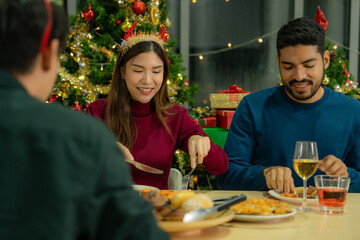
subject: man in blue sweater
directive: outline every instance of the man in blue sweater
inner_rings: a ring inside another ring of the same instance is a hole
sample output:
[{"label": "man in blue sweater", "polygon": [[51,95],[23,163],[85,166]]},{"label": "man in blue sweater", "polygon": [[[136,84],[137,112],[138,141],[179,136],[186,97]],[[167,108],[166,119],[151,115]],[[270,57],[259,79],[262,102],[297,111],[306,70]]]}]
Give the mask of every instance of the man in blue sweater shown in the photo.
[{"label": "man in blue sweater", "polygon": [[[280,29],[277,36],[277,58],[283,85],[260,91],[246,96],[239,105],[235,113],[225,146],[225,150],[229,158],[229,165],[227,173],[219,177],[219,185],[221,189],[258,190],[278,189],[282,192],[293,192],[295,186],[302,186],[302,179],[295,173],[292,162],[296,141],[317,141],[319,157],[319,168],[314,175],[325,174],[347,176],[351,177],[350,192],[360,192],[360,103],[356,100],[321,86],[325,70],[328,66],[330,59],[329,52],[324,50],[325,34],[324,29],[316,22],[309,18],[302,17],[291,21]],[[308,180],[308,185],[314,185],[313,177]]]}]

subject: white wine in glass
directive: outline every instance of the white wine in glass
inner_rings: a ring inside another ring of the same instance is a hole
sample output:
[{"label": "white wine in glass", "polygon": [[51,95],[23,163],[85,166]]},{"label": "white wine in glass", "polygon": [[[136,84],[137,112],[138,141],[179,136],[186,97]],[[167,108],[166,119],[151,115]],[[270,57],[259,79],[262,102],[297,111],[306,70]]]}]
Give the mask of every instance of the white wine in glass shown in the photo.
[{"label": "white wine in glass", "polygon": [[295,171],[299,177],[303,179],[303,202],[302,206],[300,210],[304,211],[308,210],[307,207],[307,179],[314,174],[318,167],[318,153],[317,146],[316,142],[304,141],[297,141],[296,143],[293,161],[293,166]]}]

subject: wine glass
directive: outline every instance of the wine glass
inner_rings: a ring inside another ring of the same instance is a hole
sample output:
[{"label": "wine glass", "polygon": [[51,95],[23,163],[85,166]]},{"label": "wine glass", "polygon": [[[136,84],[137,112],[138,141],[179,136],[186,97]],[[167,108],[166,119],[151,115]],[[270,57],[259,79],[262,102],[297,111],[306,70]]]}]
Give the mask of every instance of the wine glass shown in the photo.
[{"label": "wine glass", "polygon": [[316,142],[306,141],[297,141],[296,143],[293,161],[293,166],[295,171],[299,177],[303,179],[303,201],[300,211],[306,211],[310,209],[307,206],[307,179],[314,174],[318,167],[318,153],[317,146]]}]

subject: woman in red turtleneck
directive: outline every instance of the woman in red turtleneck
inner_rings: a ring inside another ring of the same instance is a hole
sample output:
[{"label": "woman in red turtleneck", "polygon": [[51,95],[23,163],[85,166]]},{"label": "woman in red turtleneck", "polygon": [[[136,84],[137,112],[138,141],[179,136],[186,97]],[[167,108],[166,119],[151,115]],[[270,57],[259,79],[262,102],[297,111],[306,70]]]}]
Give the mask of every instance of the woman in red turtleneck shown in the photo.
[{"label": "woman in red turtleneck", "polygon": [[97,100],[89,105],[86,112],[103,120],[118,138],[121,147],[126,157],[164,171],[164,174],[152,174],[137,169],[131,165],[132,178],[135,184],[148,185],[163,189],[167,189],[168,178],[175,149],[181,149],[189,153],[192,167],[196,167],[196,161],[205,166],[211,174],[221,174],[226,172],[228,164],[228,157],[220,147],[213,144],[200,127],[193,120],[185,108],[171,103],[168,96],[166,79],[169,71],[168,59],[161,43],[147,40],[132,44],[128,37],[128,42],[124,44],[123,51],[119,56],[116,63],[114,75],[110,91],[107,100]]}]

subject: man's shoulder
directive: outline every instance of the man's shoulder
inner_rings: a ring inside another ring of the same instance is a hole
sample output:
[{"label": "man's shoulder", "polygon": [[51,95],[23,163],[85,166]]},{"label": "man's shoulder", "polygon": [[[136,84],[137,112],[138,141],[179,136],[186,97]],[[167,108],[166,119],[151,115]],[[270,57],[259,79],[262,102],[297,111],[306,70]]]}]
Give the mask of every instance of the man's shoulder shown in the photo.
[{"label": "man's shoulder", "polygon": [[282,86],[274,86],[276,87],[267,88],[254,92],[246,96],[245,97],[245,98],[249,98],[253,99],[258,98],[266,98],[275,94],[281,93],[280,92],[280,90]]},{"label": "man's shoulder", "polygon": [[60,132],[64,135],[78,135],[80,139],[82,135],[85,138],[89,136],[102,135],[108,131],[104,124],[99,120],[86,114],[85,112],[79,112],[57,104],[40,104],[35,107],[37,116],[35,117],[40,124],[33,124],[33,128],[39,127],[39,129],[43,129],[45,131],[51,131]]},{"label": "man's shoulder", "polygon": [[331,99],[336,99],[336,101],[342,101],[355,104],[356,105],[360,105],[359,99],[358,101],[357,99],[344,95],[344,94],[333,90],[326,87],[324,87],[325,91],[328,91],[329,93],[329,97],[333,98]]},{"label": "man's shoulder", "polygon": [[253,104],[258,105],[262,103],[264,103],[270,99],[278,99],[281,95],[281,87],[283,86],[277,86],[269,88],[268,88],[257,91],[250,94],[244,97],[244,98],[249,105]]}]

